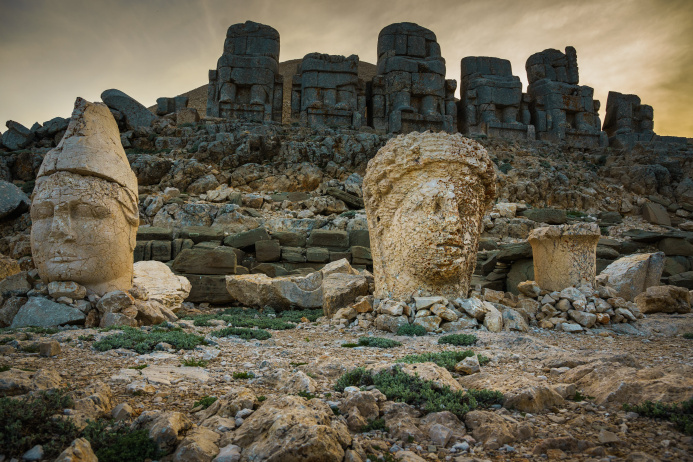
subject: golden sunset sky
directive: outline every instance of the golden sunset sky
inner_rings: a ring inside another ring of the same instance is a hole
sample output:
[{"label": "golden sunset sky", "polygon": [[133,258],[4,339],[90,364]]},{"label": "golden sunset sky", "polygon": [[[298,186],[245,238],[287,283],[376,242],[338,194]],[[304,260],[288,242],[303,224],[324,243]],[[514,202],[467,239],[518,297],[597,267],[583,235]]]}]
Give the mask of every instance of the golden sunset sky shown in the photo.
[{"label": "golden sunset sky", "polygon": [[653,105],[657,134],[693,137],[693,0],[630,0],[608,1],[577,0],[395,1],[365,0],[334,1],[330,0],[239,0],[50,1],[0,1],[0,121],[15,120],[28,126],[58,116],[69,117],[76,96],[97,102],[103,89],[118,88],[148,106],[155,104],[156,97],[177,95],[207,83],[207,74],[221,54],[227,28],[233,24],[251,20],[273,26],[281,35],[281,61],[300,58],[311,52],[348,55],[357,53],[362,61],[375,63],[378,31],[394,22],[414,22],[432,30],[437,36],[447,63],[447,77],[459,80],[459,63],[464,56],[491,56],[509,59],[526,90],[525,61],[531,54],[549,48],[563,49],[570,44],[577,48],[580,84],[595,87],[595,98],[602,101],[602,120],[609,90],[640,95],[643,103]]}]

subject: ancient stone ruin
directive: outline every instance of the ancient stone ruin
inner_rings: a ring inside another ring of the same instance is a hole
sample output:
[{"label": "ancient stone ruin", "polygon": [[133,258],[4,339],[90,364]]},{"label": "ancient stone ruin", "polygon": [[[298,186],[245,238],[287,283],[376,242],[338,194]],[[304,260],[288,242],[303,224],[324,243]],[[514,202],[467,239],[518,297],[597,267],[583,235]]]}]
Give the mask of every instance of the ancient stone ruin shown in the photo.
[{"label": "ancient stone ruin", "polygon": [[531,231],[527,239],[532,246],[534,265],[534,279],[541,288],[550,291],[560,291],[568,287],[586,284],[595,285],[596,267],[596,248],[601,234],[597,224],[576,224],[536,228]]},{"label": "ancient stone ruin", "polygon": [[460,96],[458,117],[459,131],[467,135],[475,135],[484,134],[488,136],[515,139],[534,139],[533,127],[528,131],[531,121],[527,97],[522,92],[522,84],[519,77],[513,75],[510,61],[504,59],[488,57],[466,57],[461,60]]},{"label": "ancient stone ruin", "polygon": [[398,23],[385,27],[379,34],[377,52],[377,75],[368,86],[369,110],[369,122],[374,128],[393,133],[403,133],[430,130],[455,132],[456,110],[454,100],[455,80],[445,80],[445,62],[435,35],[432,31],[412,23]]},{"label": "ancient stone ruin", "polygon": [[576,49],[567,46],[564,53],[551,48],[530,56],[525,65],[529,84],[528,90],[531,119],[539,139],[557,142],[565,140],[571,144],[589,147],[605,146],[607,141],[605,136],[601,136],[601,124],[598,114],[599,102],[592,99],[594,91],[591,87],[578,85],[579,79]]},{"label": "ancient stone ruin", "polygon": [[132,285],[132,265],[138,221],[138,199],[137,180],[130,167],[120,141],[118,128],[109,110],[104,104],[88,102],[78,97],[68,130],[59,145],[46,155],[37,176],[36,189],[31,207],[32,227],[31,240],[32,254],[42,280],[46,283],[57,281],[74,281],[101,295],[113,290],[128,290]]},{"label": "ancient stone ruin", "polygon": [[358,70],[359,58],[355,54],[348,57],[315,53],[311,53],[303,57],[296,74],[293,78],[291,100],[291,118],[300,119],[301,123],[313,127],[340,127],[358,129],[366,123],[366,110],[365,83],[358,78]]},{"label": "ancient stone ruin", "polygon": [[477,143],[460,135],[425,132],[399,136],[389,141],[369,163],[363,186],[371,244],[374,272],[376,297],[407,301],[411,296],[428,296],[435,295],[453,298],[466,294],[476,262],[476,251],[483,215],[495,196],[495,176],[492,163],[485,149]]},{"label": "ancient stone ruin", "polygon": [[272,27],[248,21],[241,24],[236,24],[229,27],[224,45],[224,51],[217,64],[217,69],[209,71],[209,81],[207,111],[208,116],[257,122],[282,121],[283,79],[278,72],[278,65],[280,45],[279,33]]}]

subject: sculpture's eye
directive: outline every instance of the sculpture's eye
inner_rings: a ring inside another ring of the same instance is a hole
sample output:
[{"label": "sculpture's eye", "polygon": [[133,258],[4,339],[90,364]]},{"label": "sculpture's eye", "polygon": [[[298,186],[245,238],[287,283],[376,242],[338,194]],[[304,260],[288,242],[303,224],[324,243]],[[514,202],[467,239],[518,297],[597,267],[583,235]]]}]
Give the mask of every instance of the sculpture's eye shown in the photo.
[{"label": "sculpture's eye", "polygon": [[52,217],[54,212],[53,204],[48,203],[33,204],[31,211],[32,219],[34,220],[47,219]]}]

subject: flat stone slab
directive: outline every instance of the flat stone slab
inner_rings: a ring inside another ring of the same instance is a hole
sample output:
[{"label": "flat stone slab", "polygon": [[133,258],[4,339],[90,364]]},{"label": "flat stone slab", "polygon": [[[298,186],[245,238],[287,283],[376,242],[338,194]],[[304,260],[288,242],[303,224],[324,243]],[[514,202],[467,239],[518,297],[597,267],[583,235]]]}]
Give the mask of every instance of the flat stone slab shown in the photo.
[{"label": "flat stone slab", "polygon": [[15,316],[11,325],[12,328],[27,327],[31,326],[44,327],[58,326],[68,324],[82,324],[86,316],[81,311],[70,306],[54,302],[50,300],[40,297],[31,297],[27,303],[23,305]]}]

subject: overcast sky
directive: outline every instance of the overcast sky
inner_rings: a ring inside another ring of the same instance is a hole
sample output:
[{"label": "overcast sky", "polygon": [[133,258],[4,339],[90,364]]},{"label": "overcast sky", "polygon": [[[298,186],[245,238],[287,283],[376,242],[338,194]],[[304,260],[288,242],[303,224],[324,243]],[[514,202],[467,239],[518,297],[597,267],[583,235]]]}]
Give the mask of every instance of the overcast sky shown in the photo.
[{"label": "overcast sky", "polygon": [[447,63],[447,77],[459,80],[459,62],[465,56],[491,56],[509,59],[526,88],[525,61],[531,54],[549,48],[563,49],[569,45],[576,46],[581,84],[595,87],[595,98],[602,100],[602,120],[608,90],[638,94],[644,103],[654,106],[656,133],[693,137],[693,0],[599,0],[486,0],[482,1],[368,0],[206,0],[191,1],[177,0],[87,1],[71,0],[0,0],[0,121],[15,120],[28,126],[58,116],[69,116],[76,96],[97,102],[103,89],[118,88],[150,107],[159,96],[174,96],[207,83],[208,69],[214,68],[222,50],[226,29],[233,24],[251,20],[273,26],[281,34],[281,61],[299,58],[310,52],[348,55],[357,53],[361,60],[375,63],[378,31],[394,22],[413,21],[435,32]]}]

